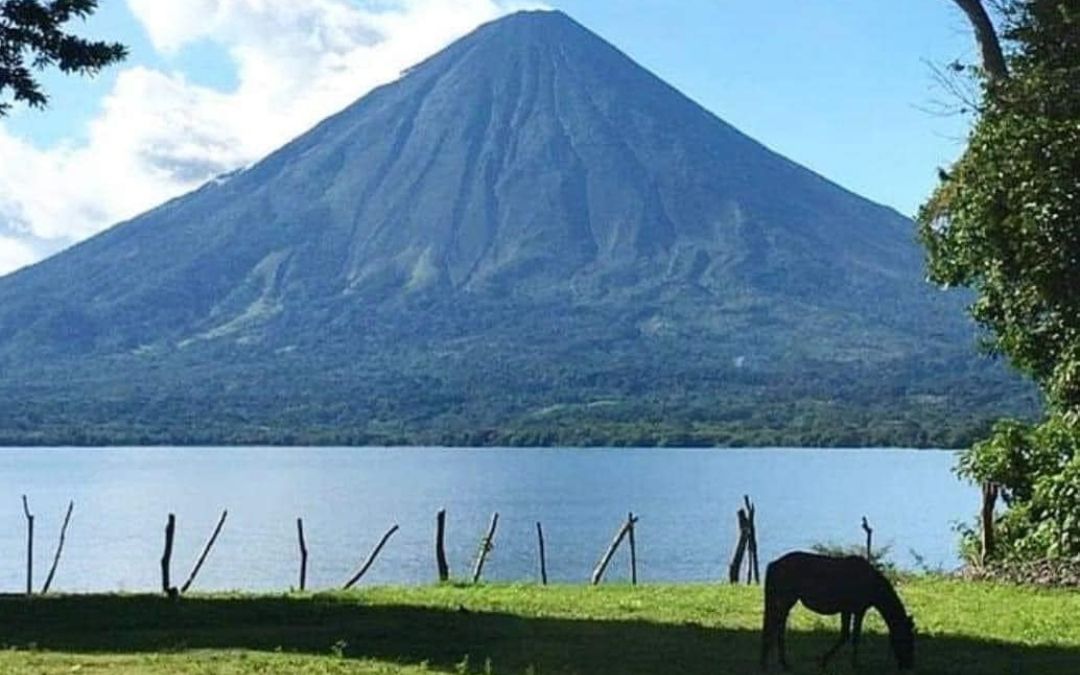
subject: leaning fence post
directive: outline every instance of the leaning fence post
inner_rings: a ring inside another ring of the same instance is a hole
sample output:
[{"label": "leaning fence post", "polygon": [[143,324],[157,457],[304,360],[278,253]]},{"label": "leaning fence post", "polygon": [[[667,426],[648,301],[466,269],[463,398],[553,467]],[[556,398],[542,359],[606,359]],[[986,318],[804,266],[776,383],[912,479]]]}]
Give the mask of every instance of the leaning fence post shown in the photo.
[{"label": "leaning fence post", "polygon": [[306,587],[307,566],[308,558],[308,551],[306,544],[303,527],[303,522],[302,518],[297,518],[297,524],[298,540],[301,559],[300,563],[299,582],[299,588],[302,593]]},{"label": "leaning fence post", "polygon": [[353,587],[367,572],[371,567],[377,557],[392,535],[398,531],[399,526],[395,523],[384,535],[360,569],[354,576],[347,581],[343,588],[347,590]]},{"label": "leaning fence post", "polygon": [[180,589],[180,593],[184,593],[188,591],[205,561],[209,553],[220,533],[226,520],[228,511],[224,510],[213,533],[208,541],[195,565],[190,573],[188,578]]},{"label": "leaning fence post", "polygon": [[493,542],[494,536],[498,522],[499,516],[497,512],[493,514],[490,525],[485,537],[481,542],[480,547],[474,569],[472,581],[474,584],[479,582],[487,556],[493,548]]},{"label": "leaning fence post", "polygon": [[162,559],[161,560],[162,584],[163,591],[169,598],[176,598],[179,594],[177,588],[171,585],[170,578],[170,570],[176,519],[174,514],[170,513],[168,516],[167,523],[165,530],[165,545]]},{"label": "leaning fence post", "polygon": [[608,565],[616,550],[633,526],[637,519],[631,516],[621,527],[604,555],[601,559],[594,571],[591,580],[591,585],[598,585],[601,581]]},{"label": "leaning fence post", "polygon": [[544,536],[541,524],[538,520],[536,524],[537,533],[538,537],[539,557],[541,583],[546,586],[548,582],[546,564]]},{"label": "leaning fence post", "polygon": [[873,531],[868,522],[867,518],[863,515],[861,526],[866,534],[866,542],[865,555],[867,560],[873,562],[872,551],[872,537]]},{"label": "leaning fence post", "polygon": [[436,540],[435,543],[438,572],[440,582],[446,582],[449,578],[449,569],[444,548],[445,530],[446,513],[445,509],[440,509],[437,514]]},{"label": "leaning fence post", "polygon": [[735,550],[729,568],[729,582],[733,584],[738,583],[743,559],[749,542],[749,523],[747,514],[743,509],[739,509],[737,513],[739,536]]},{"label": "leaning fence post", "polygon": [[72,514],[74,503],[71,499],[60,531],[57,547],[53,561],[41,591],[43,595],[48,593],[55,575],[66,537],[66,533]]},{"label": "leaning fence post", "polygon": [[24,493],[22,496],[22,502],[24,513],[27,523],[27,548],[26,571],[26,596],[32,596],[33,556],[34,524],[34,516],[29,510],[27,497]]}]

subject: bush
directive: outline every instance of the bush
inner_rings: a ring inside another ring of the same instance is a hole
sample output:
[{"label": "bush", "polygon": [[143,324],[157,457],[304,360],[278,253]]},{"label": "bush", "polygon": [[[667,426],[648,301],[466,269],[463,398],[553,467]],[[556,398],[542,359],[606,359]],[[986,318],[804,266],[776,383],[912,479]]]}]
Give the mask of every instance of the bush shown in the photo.
[{"label": "bush", "polygon": [[[1013,421],[1005,421],[998,424],[990,438],[975,445],[962,455],[958,468],[958,474],[977,483],[993,482],[999,484],[1007,509],[996,518],[995,529],[997,545],[994,555],[1000,560],[1017,561],[1070,558],[1080,555],[1080,426],[1075,415],[1053,414],[1039,425],[1029,425]],[[962,529],[963,550],[977,550],[977,532],[973,529]]]},{"label": "bush", "polygon": [[[896,565],[891,559],[891,546],[887,545],[872,549],[870,560],[871,564],[889,578],[895,580],[899,575],[899,571]],[[816,553],[833,557],[842,557],[851,556],[866,557],[866,551],[864,546],[842,545],[831,543],[817,543],[811,546],[811,550]]]}]

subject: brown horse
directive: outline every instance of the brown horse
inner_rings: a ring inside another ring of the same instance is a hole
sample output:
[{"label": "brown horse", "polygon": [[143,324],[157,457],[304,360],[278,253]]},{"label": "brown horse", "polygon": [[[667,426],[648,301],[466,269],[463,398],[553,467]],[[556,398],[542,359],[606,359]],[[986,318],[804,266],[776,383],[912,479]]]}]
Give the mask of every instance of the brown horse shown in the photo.
[{"label": "brown horse", "polygon": [[786,670],[788,666],[785,650],[786,621],[791,610],[799,600],[809,609],[820,614],[841,614],[841,633],[839,641],[820,658],[822,667],[851,638],[853,646],[853,663],[857,663],[858,646],[865,614],[869,608],[875,608],[884,619],[889,629],[891,646],[900,669],[911,669],[914,664],[914,624],[889,580],[864,558],[858,556],[834,557],[794,551],[770,563],[766,569],[765,590],[765,605],[760,666],[766,670],[771,645],[775,642],[778,647],[780,664]]}]

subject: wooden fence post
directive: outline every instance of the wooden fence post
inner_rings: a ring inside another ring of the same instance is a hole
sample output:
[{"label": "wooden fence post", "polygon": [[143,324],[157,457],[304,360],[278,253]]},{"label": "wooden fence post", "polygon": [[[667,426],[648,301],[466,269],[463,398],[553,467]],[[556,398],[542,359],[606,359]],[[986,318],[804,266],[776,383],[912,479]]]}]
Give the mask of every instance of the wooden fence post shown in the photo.
[{"label": "wooden fence post", "polygon": [[449,569],[446,557],[444,544],[445,534],[446,511],[443,509],[437,512],[437,518],[436,539],[435,544],[439,581],[444,582],[448,581],[449,577]]},{"label": "wooden fence post", "polygon": [[748,528],[748,553],[749,557],[747,575],[747,582],[756,584],[760,583],[760,577],[758,551],[758,544],[756,534],[756,507],[750,499],[748,495],[744,495],[744,504],[747,510]]},{"label": "wooden fence post", "polygon": [[180,589],[180,593],[184,593],[188,591],[205,561],[209,553],[220,533],[226,520],[228,511],[224,510],[218,522],[216,527],[192,570],[188,578]]},{"label": "wooden fence post", "polygon": [[635,537],[635,524],[637,520],[631,511],[628,515],[629,530],[628,535],[630,550],[630,561],[631,581],[632,585],[637,585],[637,561]]},{"label": "wooden fence post", "polygon": [[866,517],[863,515],[861,526],[866,535],[866,539],[865,554],[867,561],[873,562],[872,549],[872,538],[873,530],[870,526]]},{"label": "wooden fence post", "polygon": [[541,583],[546,586],[548,582],[546,564],[546,559],[544,537],[541,524],[538,520],[536,527],[538,537],[539,559]]},{"label": "wooden fence post", "polygon": [[66,537],[66,533],[72,514],[74,503],[71,499],[60,531],[57,547],[52,564],[41,591],[43,595],[48,593],[55,575]]},{"label": "wooden fence post", "polygon": [[27,523],[27,548],[26,571],[26,596],[32,596],[33,557],[34,525],[34,515],[29,511],[27,496],[22,494],[22,502],[24,513]]},{"label": "wooden fence post", "polygon": [[487,556],[493,548],[493,540],[499,518],[499,514],[495,512],[492,517],[489,528],[484,538],[481,542],[476,562],[474,568],[472,580],[474,584],[479,582]]},{"label": "wooden fence post", "polygon": [[616,550],[633,526],[637,519],[631,518],[626,521],[620,528],[606,552],[594,570],[591,580],[591,585],[598,585],[601,581],[608,565]]},{"label": "wooden fence post", "polygon": [[168,597],[173,598],[178,597],[179,593],[177,588],[171,585],[170,578],[170,570],[176,519],[174,514],[170,513],[168,516],[167,523],[165,530],[165,544],[163,556],[161,560],[162,582],[163,591]]},{"label": "wooden fence post", "polygon": [[26,596],[33,595],[33,515],[30,511],[30,505],[26,500],[26,495],[23,495],[23,513],[26,517]]},{"label": "wooden fence post", "polygon": [[352,588],[368,571],[381,551],[393,534],[397,532],[400,527],[395,523],[383,536],[366,560],[358,572],[351,578],[346,583],[343,588],[345,590]]},{"label": "wooden fence post", "polygon": [[308,559],[308,551],[306,544],[303,527],[303,522],[302,518],[297,518],[297,524],[298,540],[301,559],[300,563],[299,582],[299,589],[302,593],[306,588],[307,565]]},{"label": "wooden fence post", "polygon": [[748,517],[744,509],[740,508],[737,512],[738,526],[739,534],[737,544],[729,568],[729,582],[736,585],[739,581],[741,568],[744,556],[749,543],[749,524]]}]

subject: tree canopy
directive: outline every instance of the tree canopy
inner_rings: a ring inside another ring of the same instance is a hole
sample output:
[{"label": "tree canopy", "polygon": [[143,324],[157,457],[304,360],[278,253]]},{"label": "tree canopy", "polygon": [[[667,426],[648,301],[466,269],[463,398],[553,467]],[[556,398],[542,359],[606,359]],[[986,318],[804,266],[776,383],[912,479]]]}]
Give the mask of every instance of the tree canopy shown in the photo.
[{"label": "tree canopy", "polygon": [[[1000,484],[1010,509],[1000,524],[1009,553],[1026,557],[1080,554],[1080,489],[1072,479],[1080,475],[1080,5],[1071,0],[1003,0],[995,4],[999,27],[991,38],[979,28],[977,0],[954,0],[969,14],[982,48],[983,64],[976,69],[983,96],[966,150],[919,213],[920,234],[927,250],[930,277],[940,284],[966,286],[977,292],[971,314],[988,329],[987,343],[991,351],[1003,355],[1037,382],[1046,397],[1048,420],[1036,429],[1012,422],[1002,423],[991,438],[975,446],[962,461],[961,473],[974,479]],[[1000,35],[999,60],[993,54]]]},{"label": "tree canopy", "polygon": [[[119,43],[83,39],[65,30],[65,24],[75,19],[86,19],[97,9],[98,0],[1,0],[0,5],[0,96],[6,95],[9,89],[14,101],[22,101],[33,107],[44,107],[49,100],[35,76],[37,72],[55,66],[63,72],[92,75],[109,65],[124,59],[128,50]],[[0,117],[11,109],[11,102],[0,100]]]}]

